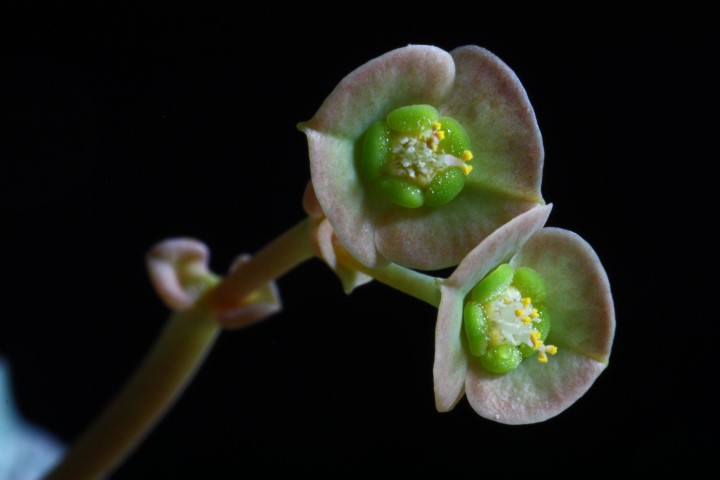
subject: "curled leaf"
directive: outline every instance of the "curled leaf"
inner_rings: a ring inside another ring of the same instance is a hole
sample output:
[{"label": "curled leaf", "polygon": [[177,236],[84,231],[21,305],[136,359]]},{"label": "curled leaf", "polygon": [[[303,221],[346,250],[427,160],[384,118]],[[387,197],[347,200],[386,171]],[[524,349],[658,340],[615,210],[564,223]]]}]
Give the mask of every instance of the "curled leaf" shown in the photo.
[{"label": "curled leaf", "polygon": [[177,238],[163,241],[155,245],[147,254],[146,261],[148,272],[152,283],[157,293],[168,307],[173,310],[180,311],[186,310],[192,307],[206,290],[213,276],[208,267],[209,251],[206,245],[200,241],[188,238]]}]

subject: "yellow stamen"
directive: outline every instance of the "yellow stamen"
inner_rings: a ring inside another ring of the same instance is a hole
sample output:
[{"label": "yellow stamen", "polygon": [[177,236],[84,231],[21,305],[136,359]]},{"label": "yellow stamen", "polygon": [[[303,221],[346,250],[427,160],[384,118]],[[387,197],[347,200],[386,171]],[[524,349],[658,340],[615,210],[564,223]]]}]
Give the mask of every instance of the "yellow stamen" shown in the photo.
[{"label": "yellow stamen", "polygon": [[441,140],[445,139],[445,132],[441,130],[440,130],[436,132],[436,135],[439,140]]},{"label": "yellow stamen", "polygon": [[524,310],[522,309],[516,309],[515,311],[515,315],[518,317],[522,317],[524,314]]},{"label": "yellow stamen", "polygon": [[466,161],[470,161],[473,159],[473,155],[471,151],[470,150],[466,150],[462,153],[461,158],[462,160]]},{"label": "yellow stamen", "polygon": [[510,304],[511,302],[510,298],[506,297],[503,298],[503,303],[506,305]]},{"label": "yellow stamen", "polygon": [[538,355],[538,361],[541,363],[547,363],[548,361],[548,359],[545,353],[543,352],[539,352]]},{"label": "yellow stamen", "polygon": [[556,346],[552,345],[546,345],[545,350],[546,353],[552,355],[558,354],[557,353],[558,350]]},{"label": "yellow stamen", "polygon": [[470,173],[473,169],[473,167],[468,165],[463,164],[460,168],[464,171],[463,172],[466,176],[470,174]]},{"label": "yellow stamen", "polygon": [[523,316],[521,319],[524,324],[527,325],[531,324],[532,323],[532,319],[528,316]]},{"label": "yellow stamen", "polygon": [[432,127],[433,130],[440,130],[442,128],[442,124],[440,122],[436,121],[437,122],[433,122]]},{"label": "yellow stamen", "polygon": [[543,344],[543,343],[541,339],[541,333],[536,330],[530,333],[530,335],[534,350],[538,350]]},{"label": "yellow stamen", "polygon": [[429,148],[434,152],[436,152],[438,148],[437,142],[431,142],[433,143],[429,143]]},{"label": "yellow stamen", "polygon": [[526,307],[531,303],[531,299],[530,297],[526,297],[521,300],[523,305]]},{"label": "yellow stamen", "polygon": [[533,308],[530,316],[533,318],[539,318],[540,316],[538,310],[535,308]]}]

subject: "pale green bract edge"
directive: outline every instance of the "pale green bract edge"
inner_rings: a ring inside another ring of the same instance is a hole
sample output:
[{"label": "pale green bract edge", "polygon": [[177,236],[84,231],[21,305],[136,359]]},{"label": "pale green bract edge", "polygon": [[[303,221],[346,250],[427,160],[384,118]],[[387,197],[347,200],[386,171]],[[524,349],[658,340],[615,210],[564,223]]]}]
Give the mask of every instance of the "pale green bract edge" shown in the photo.
[{"label": "pale green bract edge", "polygon": [[498,228],[520,215],[537,207],[536,203],[501,199],[478,189],[470,189],[466,187],[457,197],[447,204],[435,209],[423,208],[399,212],[400,207],[392,206],[376,214],[376,241],[378,250],[382,255],[408,267],[423,270],[430,270],[450,267],[458,264],[479,243]]},{"label": "pale green bract edge", "polygon": [[542,275],[548,288],[548,295],[545,303],[550,311],[552,320],[552,328],[549,338],[549,342],[557,345],[560,350],[569,349],[602,363],[608,362],[615,330],[615,323],[613,302],[607,275],[599,259],[591,246],[575,233],[555,228],[546,228],[533,237],[511,261],[512,266],[528,266]]},{"label": "pale green bract edge", "polygon": [[453,273],[444,283],[449,286],[459,290],[464,296],[469,292],[491,271],[501,264],[507,262],[534,233],[542,228],[549,216],[552,209],[551,205],[536,206],[513,218],[493,232],[469,252]]},{"label": "pale green bract edge", "polygon": [[435,351],[433,373],[436,409],[440,412],[451,411],[464,395],[464,387],[469,358],[462,322],[463,304],[464,295],[456,289],[441,286],[441,300],[436,327],[435,340]]},{"label": "pale green bract edge", "polygon": [[481,416],[501,423],[517,425],[542,422],[559,414],[568,408],[584,395],[607,365],[572,351],[567,351],[561,356],[561,351],[546,363],[542,364],[531,358],[524,360],[518,368],[505,374],[499,375],[488,372],[476,362],[471,362],[465,384],[465,390],[471,407]]},{"label": "pale green bract edge", "polygon": [[[308,139],[311,158],[321,156],[334,165],[319,165],[317,161],[310,164],[313,188],[325,215],[332,225],[338,237],[349,252],[363,264],[371,266],[381,266],[389,263],[378,253],[375,243],[375,227],[368,208],[365,189],[355,169],[354,158],[355,145],[351,140],[329,136],[305,126],[301,125]],[[341,197],[343,201],[334,201]],[[349,237],[353,241],[346,241]]]},{"label": "pale green bract edge", "polygon": [[544,158],[544,151],[542,138],[533,109],[523,85],[513,71],[498,57],[485,49],[472,45],[457,48],[450,52],[456,65],[457,73],[455,87],[439,108],[441,114],[452,117],[463,125],[469,137],[474,157],[471,164],[474,168],[468,179],[470,184],[476,183],[516,197],[543,203],[540,191]]}]

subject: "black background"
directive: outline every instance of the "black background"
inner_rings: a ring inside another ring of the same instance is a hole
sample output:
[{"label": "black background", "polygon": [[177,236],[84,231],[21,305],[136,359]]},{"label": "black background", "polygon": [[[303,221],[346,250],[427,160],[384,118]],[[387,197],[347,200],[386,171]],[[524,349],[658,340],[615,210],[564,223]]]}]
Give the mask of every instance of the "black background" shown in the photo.
[{"label": "black background", "polygon": [[180,235],[200,238],[212,248],[212,268],[221,273],[238,253],[255,251],[303,217],[300,200],[309,172],[305,141],[295,124],[310,117],[341,78],[367,60],[408,43],[431,43],[448,50],[471,42],[492,50],[512,67],[524,83],[537,114],[547,151],[542,194],[555,205],[549,224],[576,231],[593,245],[607,269],[615,297],[617,330],[610,366],[585,397],[557,418],[536,426],[508,427],[478,418],[464,400],[449,414],[435,412],[432,385],[434,309],[375,283],[346,297],[332,273],[319,260],[306,263],[279,281],[285,311],[248,330],[224,333],[194,383],[161,424],[113,478],[219,478],[287,472],[441,472],[473,475],[489,471],[579,472],[617,464],[636,472],[676,466],[693,469],[719,447],[713,432],[712,349],[719,334],[714,314],[715,283],[703,281],[716,239],[709,229],[713,191],[707,166],[718,160],[712,145],[716,84],[708,66],[715,37],[698,25],[677,22],[644,30],[633,25],[557,30],[548,26],[526,29],[505,18],[494,27],[414,24],[387,26],[378,12],[348,19],[321,20],[313,10],[282,11],[270,6],[254,14],[198,6],[69,11],[64,7],[6,14],[2,21],[20,27],[10,36],[1,91],[6,126],[0,147],[1,281],[0,352],[12,362],[17,399],[25,416],[69,441],[81,432],[134,369],[155,338],[167,313],[148,283],[142,258],[157,240]]}]

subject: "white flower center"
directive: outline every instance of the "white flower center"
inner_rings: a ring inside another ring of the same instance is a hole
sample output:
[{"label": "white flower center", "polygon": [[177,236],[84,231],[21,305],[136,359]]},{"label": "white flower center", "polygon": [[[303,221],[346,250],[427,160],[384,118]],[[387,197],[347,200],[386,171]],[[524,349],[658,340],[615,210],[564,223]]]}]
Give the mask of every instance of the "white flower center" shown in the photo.
[{"label": "white flower center", "polygon": [[532,347],[533,343],[531,335],[536,330],[534,324],[540,321],[538,314],[529,298],[522,298],[521,294],[518,289],[511,285],[506,290],[504,294],[485,305],[486,314],[489,321],[489,334],[490,340],[494,345],[507,344],[517,346],[524,343]]},{"label": "white flower center", "polygon": [[391,146],[392,158],[388,166],[388,173],[392,175],[407,178],[420,187],[427,187],[436,175],[446,168],[452,166],[460,167],[467,176],[472,169],[466,162],[473,157],[468,150],[469,157],[464,160],[448,154],[438,152],[438,146],[444,135],[440,123],[435,123],[431,129],[427,129],[416,137],[408,134],[395,135],[391,140]]}]

